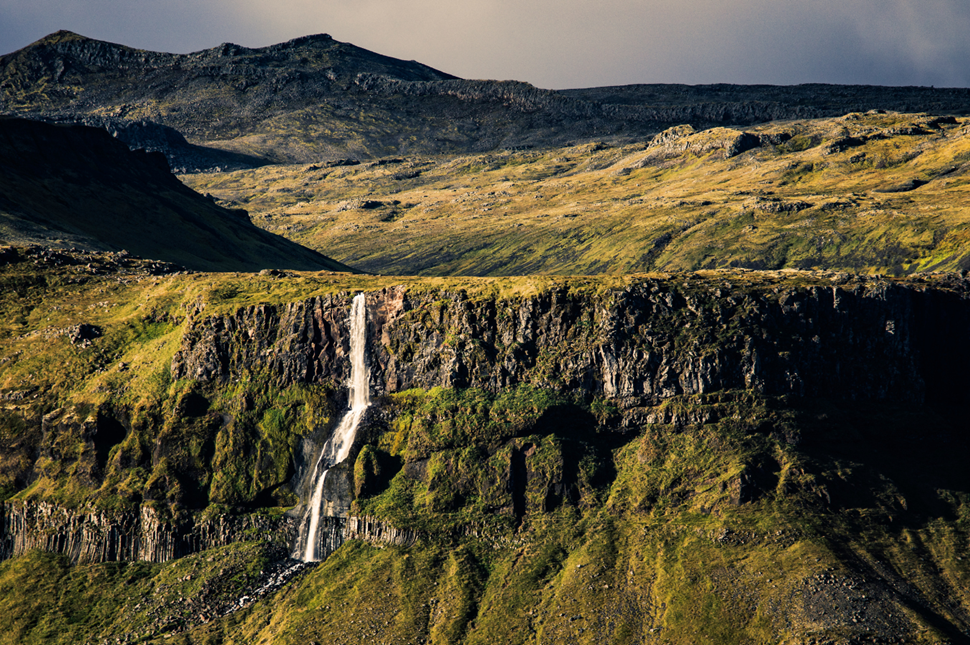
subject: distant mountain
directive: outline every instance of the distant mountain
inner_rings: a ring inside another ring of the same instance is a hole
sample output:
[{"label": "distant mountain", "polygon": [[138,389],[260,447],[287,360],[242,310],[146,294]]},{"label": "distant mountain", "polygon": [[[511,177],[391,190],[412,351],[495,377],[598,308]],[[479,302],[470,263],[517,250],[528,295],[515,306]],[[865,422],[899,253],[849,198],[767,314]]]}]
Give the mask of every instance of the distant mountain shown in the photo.
[{"label": "distant mountain", "polygon": [[805,84],[788,86],[715,84],[700,85],[638,84],[634,85],[565,90],[559,93],[572,99],[602,104],[632,119],[651,119],[672,125],[687,124],[697,127],[712,127],[718,125],[748,125],[783,120],[836,117],[850,113],[877,110],[911,113],[924,112],[945,115],[970,115],[970,88],[899,87],[858,85]]},{"label": "distant mountain", "polygon": [[[491,150],[551,147],[593,140],[623,142],[642,140],[670,126],[687,123],[698,129],[721,125],[747,125],[776,120],[825,117],[873,109],[970,115],[970,90],[818,85],[787,86],[685,85],[644,85],[553,91],[514,81],[463,80],[419,63],[383,56],[323,35],[309,36],[265,48],[252,49],[229,44],[186,55],[150,52],[99,41],[62,30],[0,59],[0,111],[10,114],[99,125],[115,132],[132,147],[165,151],[173,168],[186,171],[237,168],[273,162],[304,162],[351,157],[360,159],[409,154],[486,152]],[[188,139],[184,143],[169,128]]]},{"label": "distant mountain", "polygon": [[346,271],[350,269],[332,259],[254,226],[245,212],[225,209],[183,185],[170,171],[162,154],[132,151],[103,130],[81,126],[59,126],[16,118],[0,118],[0,243],[25,244],[107,251],[126,250],[139,256],[176,263],[191,269],[211,271],[251,271],[269,268]]},{"label": "distant mountain", "polygon": [[[118,122],[150,122],[175,129],[194,143],[254,154],[262,159],[249,159],[250,165],[327,154],[329,140],[339,142],[335,150],[363,154],[376,143],[352,146],[344,140],[356,136],[343,130],[340,123],[366,120],[357,108],[333,101],[348,94],[359,74],[365,73],[405,81],[435,81],[455,78],[419,63],[401,61],[336,41],[326,35],[310,36],[267,48],[251,49],[230,44],[187,55],[155,53],[90,39],[62,30],[0,59],[0,112],[65,121],[100,119],[117,128]],[[154,148],[171,151],[171,143],[157,136]],[[179,167],[185,150],[174,149],[174,156]],[[388,125],[388,116],[377,117]]]}]

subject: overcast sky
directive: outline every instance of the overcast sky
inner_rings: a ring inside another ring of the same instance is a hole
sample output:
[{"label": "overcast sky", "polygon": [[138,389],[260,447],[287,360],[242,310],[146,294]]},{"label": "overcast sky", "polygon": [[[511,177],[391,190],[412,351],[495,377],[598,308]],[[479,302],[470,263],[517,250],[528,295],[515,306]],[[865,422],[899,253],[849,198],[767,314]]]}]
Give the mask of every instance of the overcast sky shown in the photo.
[{"label": "overcast sky", "polygon": [[88,36],[150,50],[185,53],[232,42],[254,48],[314,33],[329,33],[334,38],[394,57],[415,60],[464,78],[516,79],[549,89],[639,83],[753,83],[792,84],[809,82],[970,87],[970,0],[147,0],[0,0],[0,54],[16,50],[60,28]]}]

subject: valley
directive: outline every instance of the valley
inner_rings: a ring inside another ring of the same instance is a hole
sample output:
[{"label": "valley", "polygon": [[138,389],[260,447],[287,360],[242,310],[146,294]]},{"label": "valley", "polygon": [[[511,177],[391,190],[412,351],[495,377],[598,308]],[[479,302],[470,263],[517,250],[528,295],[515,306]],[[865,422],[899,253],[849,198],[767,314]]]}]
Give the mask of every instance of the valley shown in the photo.
[{"label": "valley", "polygon": [[970,343],[967,90],[814,86],[637,86],[550,91],[519,82],[463,80],[412,61],[398,61],[319,34],[256,50],[229,44],[186,55],[147,52],[60,31],[0,59],[0,527],[0,643],[200,644],[265,643],[525,644],[970,643],[970,473],[966,470]]}]

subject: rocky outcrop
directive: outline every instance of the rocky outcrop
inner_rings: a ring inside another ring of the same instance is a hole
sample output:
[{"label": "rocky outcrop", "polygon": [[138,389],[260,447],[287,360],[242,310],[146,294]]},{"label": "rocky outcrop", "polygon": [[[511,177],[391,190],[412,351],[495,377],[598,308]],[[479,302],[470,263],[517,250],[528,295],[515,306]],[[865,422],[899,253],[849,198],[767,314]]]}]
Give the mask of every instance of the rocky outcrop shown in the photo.
[{"label": "rocky outcrop", "polygon": [[[729,389],[749,389],[771,395],[824,396],[839,399],[897,399],[916,402],[967,386],[967,377],[957,368],[959,359],[970,356],[965,335],[955,331],[970,328],[970,306],[966,281],[955,289],[932,289],[922,284],[873,279],[814,281],[801,287],[775,280],[754,288],[730,280],[686,275],[665,280],[641,279],[625,288],[589,295],[557,287],[530,297],[513,299],[473,298],[463,293],[410,293],[402,287],[369,294],[372,386],[377,393],[420,387],[480,387],[495,391],[522,383],[613,399],[624,410],[653,405],[671,397]],[[342,383],[347,379],[347,295],[333,295],[280,306],[251,307],[227,316],[200,318],[190,325],[171,367],[175,378],[233,380],[253,371],[280,384],[322,381]],[[937,334],[941,326],[954,330],[944,343]],[[809,274],[788,274],[805,280]]]},{"label": "rocky outcrop", "polygon": [[317,556],[323,561],[347,540],[359,540],[380,546],[410,546],[416,543],[421,536],[418,531],[411,529],[399,529],[387,523],[373,518],[352,516],[348,517],[329,516],[320,518],[320,526],[317,536]]},{"label": "rocky outcrop", "polygon": [[410,546],[417,542],[421,536],[418,531],[411,529],[399,529],[377,519],[368,517],[348,517],[344,526],[344,539],[351,539],[362,540],[373,544],[401,546]]},{"label": "rocky outcrop", "polygon": [[45,502],[21,501],[5,503],[2,508],[2,532],[0,536],[0,557],[5,559],[18,556],[35,549],[66,555],[72,562],[85,563],[116,561],[134,561],[163,562],[195,552],[247,539],[268,538],[289,544],[296,528],[291,518],[251,514],[234,516],[222,515],[211,517],[189,514],[176,518],[167,517],[151,506],[144,505],[137,511],[114,513],[98,510],[74,510]]},{"label": "rocky outcrop", "polygon": [[761,140],[756,135],[727,128],[715,128],[699,133],[694,132],[690,126],[678,126],[664,131],[656,136],[650,143],[650,158],[680,157],[686,152],[699,156],[715,151],[725,158],[729,158],[761,146]]},{"label": "rocky outcrop", "polygon": [[[252,539],[267,539],[289,548],[293,544],[297,528],[297,520],[290,516],[271,516],[263,514],[219,515],[184,514],[178,518],[169,517],[151,506],[143,505],[137,511],[121,512],[87,509],[71,509],[48,502],[16,501],[0,505],[0,560],[20,556],[32,550],[38,550],[65,555],[74,563],[97,563],[117,561],[142,561],[160,563],[201,551]],[[421,537],[417,531],[399,529],[373,518],[328,516],[321,518],[317,552],[323,560],[347,540],[362,540],[373,544],[411,546]]]}]

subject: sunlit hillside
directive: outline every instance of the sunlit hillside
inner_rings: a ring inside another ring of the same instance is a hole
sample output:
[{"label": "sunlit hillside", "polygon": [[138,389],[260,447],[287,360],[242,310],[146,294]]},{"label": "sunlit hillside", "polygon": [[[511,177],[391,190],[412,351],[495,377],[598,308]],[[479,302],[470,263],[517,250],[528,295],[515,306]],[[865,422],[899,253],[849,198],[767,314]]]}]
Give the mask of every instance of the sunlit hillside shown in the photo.
[{"label": "sunlit hillside", "polygon": [[187,184],[236,208],[246,208],[256,224],[365,270],[393,274],[455,275],[578,274],[729,267],[770,268],[817,268],[898,274],[967,268],[970,209],[967,195],[970,142],[964,120],[915,114],[874,113],[830,119],[775,123],[739,130],[723,128],[697,132],[688,126],[674,128],[640,144],[621,146],[594,144],[563,148],[445,157],[388,158],[354,165],[336,162],[182,176]]}]

